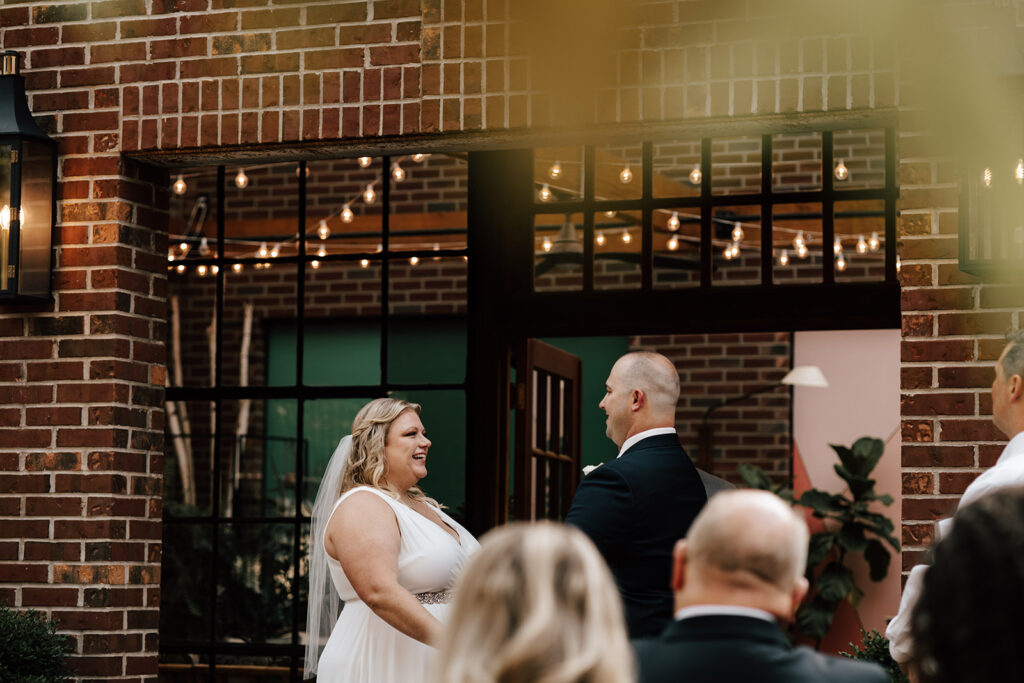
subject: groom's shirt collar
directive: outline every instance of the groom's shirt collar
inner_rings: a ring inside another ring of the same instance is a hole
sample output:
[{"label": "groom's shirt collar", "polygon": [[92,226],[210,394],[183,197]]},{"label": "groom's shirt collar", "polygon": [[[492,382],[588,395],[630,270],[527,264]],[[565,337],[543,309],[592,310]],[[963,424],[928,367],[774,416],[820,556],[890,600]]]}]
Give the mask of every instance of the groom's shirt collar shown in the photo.
[{"label": "groom's shirt collar", "polygon": [[775,617],[769,612],[754,608],[734,605],[695,605],[682,608],[675,612],[674,617],[676,621],[688,618],[706,616],[739,616],[757,618],[775,623]]},{"label": "groom's shirt collar", "polygon": [[628,438],[623,444],[619,452],[617,457],[621,457],[621,455],[638,442],[646,438],[659,435],[670,434],[676,434],[675,428],[671,427],[664,427],[660,428],[655,428],[643,431]]}]

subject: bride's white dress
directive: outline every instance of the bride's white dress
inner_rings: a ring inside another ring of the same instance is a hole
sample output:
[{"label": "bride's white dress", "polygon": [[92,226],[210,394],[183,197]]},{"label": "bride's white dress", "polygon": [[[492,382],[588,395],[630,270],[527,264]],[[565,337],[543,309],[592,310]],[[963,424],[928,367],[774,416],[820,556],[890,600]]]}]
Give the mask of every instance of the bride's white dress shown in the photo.
[{"label": "bride's white dress", "polygon": [[[426,677],[435,649],[403,634],[379,618],[358,597],[337,561],[328,556],[329,575],[345,605],[318,662],[317,683],[413,683]],[[335,504],[332,515],[343,500],[358,491],[369,491],[385,500],[395,513],[401,536],[398,573],[398,582],[413,594],[440,592],[449,589],[467,558],[480,547],[471,534],[440,509],[434,508],[440,517],[458,533],[459,541],[435,523],[402,503],[371,487],[357,487],[345,493]],[[431,614],[443,621],[449,604],[423,604]]]}]

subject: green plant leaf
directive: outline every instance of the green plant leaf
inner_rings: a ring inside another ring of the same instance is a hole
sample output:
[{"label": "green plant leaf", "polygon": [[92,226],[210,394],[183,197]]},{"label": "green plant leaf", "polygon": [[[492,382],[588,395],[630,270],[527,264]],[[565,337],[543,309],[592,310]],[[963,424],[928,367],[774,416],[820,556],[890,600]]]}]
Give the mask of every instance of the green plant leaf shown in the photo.
[{"label": "green plant leaf", "polygon": [[809,508],[819,516],[823,516],[827,513],[840,513],[844,511],[845,507],[844,505],[845,501],[841,495],[834,495],[827,492],[816,489],[810,489],[802,494],[799,500],[800,505]]},{"label": "green plant leaf", "polygon": [[872,539],[867,542],[867,547],[864,552],[864,556],[870,567],[870,577],[872,581],[878,582],[885,578],[890,564],[890,555],[888,551],[877,539]]},{"label": "green plant leaf", "polygon": [[772,483],[761,468],[750,464],[740,464],[737,469],[740,475],[748,487],[761,490],[772,490]]},{"label": "green plant leaf", "polygon": [[884,442],[880,439],[869,437],[862,437],[853,443],[852,449],[855,459],[860,466],[854,471],[863,476],[868,476],[875,467],[882,456],[884,452]]},{"label": "green plant leaf", "polygon": [[848,552],[859,553],[864,551],[868,545],[868,541],[865,535],[865,529],[863,525],[857,522],[848,522],[841,527],[837,535],[837,543]]},{"label": "green plant leaf", "polygon": [[823,599],[829,602],[839,602],[849,595],[854,585],[852,573],[848,568],[836,562],[831,562],[824,569],[818,578],[817,585],[818,594]]},{"label": "green plant leaf", "polygon": [[814,567],[824,560],[828,553],[834,545],[835,539],[835,534],[830,532],[820,532],[811,536],[809,543],[809,549],[807,562],[808,568]]},{"label": "green plant leaf", "polygon": [[834,469],[838,475],[846,481],[855,500],[859,501],[869,495],[874,495],[873,491],[875,480],[858,475],[851,472],[841,465],[834,465]]},{"label": "green plant leaf", "polygon": [[819,595],[806,602],[797,610],[796,617],[797,626],[801,633],[812,638],[820,639],[827,633],[830,627],[838,604],[826,601]]}]

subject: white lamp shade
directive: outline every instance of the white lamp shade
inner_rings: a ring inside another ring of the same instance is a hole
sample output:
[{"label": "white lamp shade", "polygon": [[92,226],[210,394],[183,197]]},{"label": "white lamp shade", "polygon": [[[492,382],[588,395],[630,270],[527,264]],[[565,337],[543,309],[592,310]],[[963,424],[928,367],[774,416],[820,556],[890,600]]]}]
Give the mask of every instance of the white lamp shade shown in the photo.
[{"label": "white lamp shade", "polygon": [[818,366],[798,366],[789,371],[781,380],[782,384],[798,386],[826,388],[829,386],[827,381],[821,370]]}]

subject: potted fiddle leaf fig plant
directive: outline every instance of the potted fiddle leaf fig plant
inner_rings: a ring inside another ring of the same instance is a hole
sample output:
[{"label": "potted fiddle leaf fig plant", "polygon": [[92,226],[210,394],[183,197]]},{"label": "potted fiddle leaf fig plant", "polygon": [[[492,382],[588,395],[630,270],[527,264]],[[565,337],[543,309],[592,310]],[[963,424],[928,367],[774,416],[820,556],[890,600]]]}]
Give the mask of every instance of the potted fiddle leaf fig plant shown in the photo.
[{"label": "potted fiddle leaf fig plant", "polygon": [[833,469],[847,484],[848,492],[835,494],[817,489],[807,490],[796,500],[790,487],[772,482],[757,466],[741,465],[738,470],[749,487],[772,491],[792,504],[808,508],[814,516],[824,520],[824,528],[810,537],[806,574],[811,586],[808,597],[796,612],[796,624],[800,633],[819,642],[830,629],[836,610],[842,601],[849,601],[855,609],[864,595],[844,561],[851,554],[862,554],[869,566],[871,581],[880,582],[888,572],[891,557],[886,544],[899,553],[900,544],[893,534],[895,524],[885,516],[868,509],[875,502],[887,506],[892,504],[893,498],[886,494],[880,495],[875,492],[875,480],[869,477],[884,452],[884,443],[878,438],[862,437],[851,446],[831,445],[841,461]]}]

